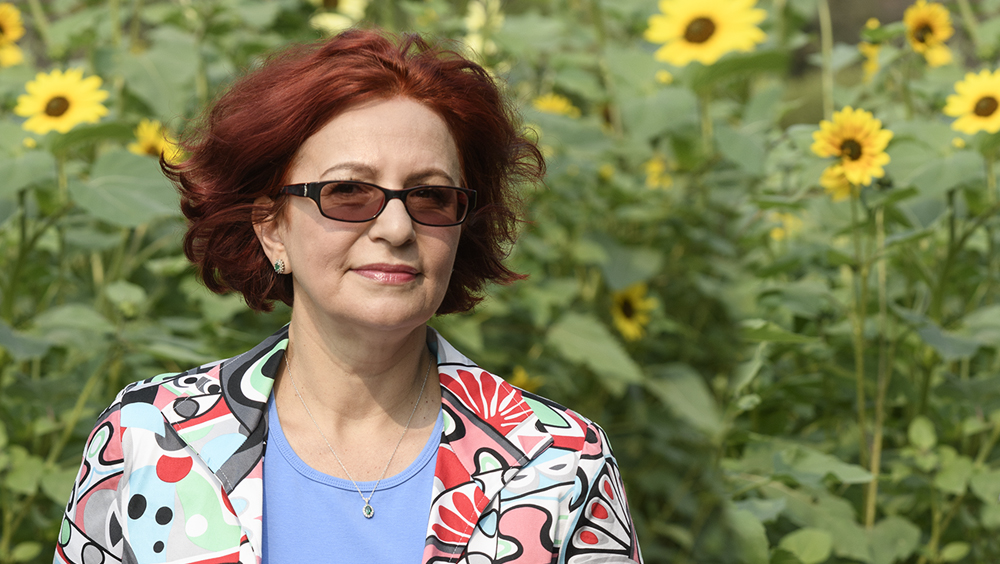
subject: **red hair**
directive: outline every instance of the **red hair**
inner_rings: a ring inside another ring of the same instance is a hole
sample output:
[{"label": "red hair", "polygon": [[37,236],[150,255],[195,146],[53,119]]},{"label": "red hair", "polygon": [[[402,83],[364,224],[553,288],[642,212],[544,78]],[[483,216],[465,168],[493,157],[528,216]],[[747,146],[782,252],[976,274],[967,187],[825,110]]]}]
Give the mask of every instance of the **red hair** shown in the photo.
[{"label": "red hair", "polygon": [[[517,214],[514,187],[519,182],[540,180],[544,172],[544,161],[535,143],[521,133],[516,113],[491,76],[482,67],[453,51],[429,44],[418,35],[392,36],[376,30],[349,30],[327,41],[296,46],[275,55],[234,84],[206,112],[199,126],[185,136],[183,146],[191,156],[180,164],[161,163],[164,170],[181,192],[181,208],[190,223],[184,238],[184,250],[208,288],[217,293],[239,291],[251,309],[270,312],[274,299],[291,305],[293,298],[292,276],[275,274],[254,232],[253,221],[277,215],[286,199],[277,197],[295,154],[307,139],[346,109],[366,101],[404,96],[424,104],[444,119],[457,145],[467,187],[477,191],[477,206],[463,225],[451,281],[437,314],[467,311],[482,299],[479,294],[487,282],[508,283],[525,277],[507,268],[502,262],[516,237]],[[253,202],[262,195],[275,203],[263,210]]]}]

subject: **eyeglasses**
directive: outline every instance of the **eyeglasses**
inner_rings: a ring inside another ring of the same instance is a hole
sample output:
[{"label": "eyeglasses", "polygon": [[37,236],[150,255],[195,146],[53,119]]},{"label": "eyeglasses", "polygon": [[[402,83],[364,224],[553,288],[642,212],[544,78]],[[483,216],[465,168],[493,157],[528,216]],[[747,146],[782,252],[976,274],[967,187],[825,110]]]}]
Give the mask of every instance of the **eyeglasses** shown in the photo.
[{"label": "eyeglasses", "polygon": [[391,199],[400,199],[412,220],[420,224],[430,226],[454,226],[463,223],[476,200],[476,191],[468,189],[448,186],[417,186],[402,190],[389,190],[368,182],[332,180],[289,185],[281,188],[279,193],[310,198],[316,203],[322,216],[333,220],[356,223],[371,221],[381,214]]}]

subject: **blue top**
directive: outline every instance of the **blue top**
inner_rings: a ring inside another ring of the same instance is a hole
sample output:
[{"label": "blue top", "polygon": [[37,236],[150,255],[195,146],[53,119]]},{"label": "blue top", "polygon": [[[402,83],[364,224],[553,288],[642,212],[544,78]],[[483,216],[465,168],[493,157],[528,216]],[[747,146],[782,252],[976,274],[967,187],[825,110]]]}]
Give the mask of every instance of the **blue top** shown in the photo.
[{"label": "blue top", "polygon": [[[363,515],[364,501],[351,481],[324,474],[307,465],[292,449],[283,433],[272,395],[268,402],[268,423],[267,454],[264,458],[263,483],[262,563],[314,562],[360,562],[421,563],[426,539],[437,454],[444,419],[440,411],[428,442],[413,463],[400,473],[382,480],[370,502],[376,513],[370,520]],[[372,482],[357,482],[362,492],[367,496],[376,483]]]}]

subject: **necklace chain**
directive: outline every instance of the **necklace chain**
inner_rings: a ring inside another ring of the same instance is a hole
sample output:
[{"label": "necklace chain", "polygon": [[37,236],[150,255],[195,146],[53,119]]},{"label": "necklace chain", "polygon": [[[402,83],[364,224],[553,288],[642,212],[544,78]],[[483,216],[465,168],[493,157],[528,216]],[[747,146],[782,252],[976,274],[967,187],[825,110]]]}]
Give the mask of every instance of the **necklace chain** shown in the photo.
[{"label": "necklace chain", "polygon": [[363,493],[334,449],[309,409],[300,391],[295,382],[286,351],[284,358],[290,380],[297,396],[310,419],[323,439],[326,445],[354,486],[365,503],[362,512],[365,517],[370,519],[375,514],[370,501],[387,471],[408,429],[422,397],[430,371],[431,363],[429,358],[427,364],[421,388],[417,399],[404,427],[403,431],[392,452],[381,475],[366,498]]}]

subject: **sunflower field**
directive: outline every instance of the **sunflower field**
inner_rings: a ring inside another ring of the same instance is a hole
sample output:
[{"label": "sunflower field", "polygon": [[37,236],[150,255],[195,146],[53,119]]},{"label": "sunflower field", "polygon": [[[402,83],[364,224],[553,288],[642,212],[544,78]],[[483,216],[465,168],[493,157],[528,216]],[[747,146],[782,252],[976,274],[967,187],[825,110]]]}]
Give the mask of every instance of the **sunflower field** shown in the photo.
[{"label": "sunflower field", "polygon": [[[178,198],[157,162],[184,159],[176,141],[234,76],[286,44],[317,39],[354,25],[427,33],[478,59],[504,84],[548,159],[545,185],[522,187],[525,221],[509,264],[530,278],[492,292],[473,313],[436,319],[431,323],[468,356],[515,384],[569,406],[607,429],[624,476],[643,554],[649,563],[771,564],[1000,562],[1000,196],[997,184],[1000,126],[1000,0],[886,0],[882,3],[821,0],[25,0],[0,3],[0,563],[47,562],[62,537],[59,518],[76,476],[82,447],[96,417],[126,383],[242,352],[287,321],[288,309],[253,315],[238,296],[208,293],[182,255]],[[850,30],[833,25],[848,3],[867,11]]]}]

